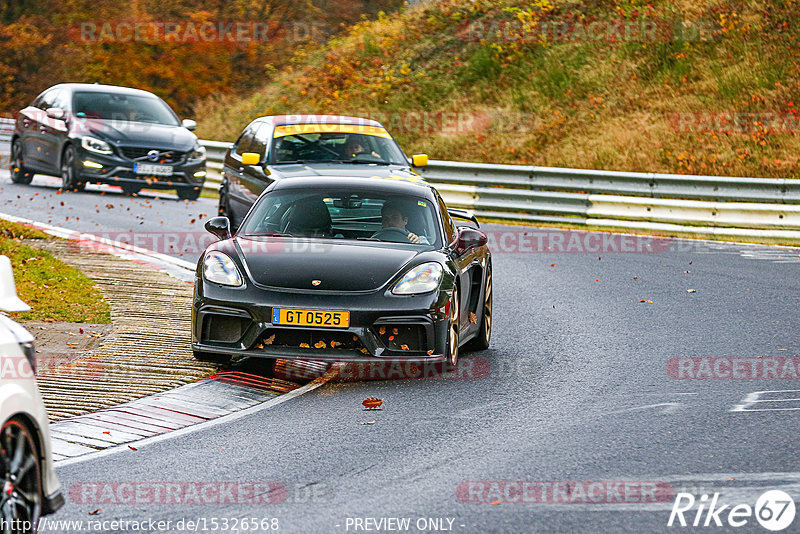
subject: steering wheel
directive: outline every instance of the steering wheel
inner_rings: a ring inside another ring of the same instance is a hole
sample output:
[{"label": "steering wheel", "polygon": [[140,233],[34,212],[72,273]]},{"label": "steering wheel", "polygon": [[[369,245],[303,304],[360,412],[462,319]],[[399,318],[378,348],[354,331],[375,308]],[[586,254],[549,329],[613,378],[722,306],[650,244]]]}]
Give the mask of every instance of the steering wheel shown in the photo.
[{"label": "steering wheel", "polygon": [[[379,239],[383,241],[395,242],[411,242],[408,237],[408,232],[406,230],[394,227],[387,227],[389,228],[384,228],[373,234],[372,238]],[[402,241],[397,240],[402,236]]]}]

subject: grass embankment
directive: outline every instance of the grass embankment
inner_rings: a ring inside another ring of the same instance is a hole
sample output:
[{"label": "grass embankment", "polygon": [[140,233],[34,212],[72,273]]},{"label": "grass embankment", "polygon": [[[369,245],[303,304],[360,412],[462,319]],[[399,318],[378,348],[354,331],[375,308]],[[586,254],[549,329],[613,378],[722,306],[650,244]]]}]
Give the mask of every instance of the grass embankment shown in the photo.
[{"label": "grass embankment", "polygon": [[[793,1],[712,0],[708,2],[630,0],[614,2],[525,0],[440,0],[359,24],[323,47],[298,51],[288,68],[276,73],[265,73],[264,89],[246,97],[209,100],[197,107],[200,137],[234,141],[245,124],[257,116],[284,113],[383,114],[387,126],[408,154],[426,152],[434,159],[440,159],[614,170],[741,176],[800,178],[800,54],[798,50],[800,3]],[[454,112],[477,119],[471,127],[419,125],[418,112],[436,122],[437,112]],[[615,24],[627,24],[634,31],[608,29]]]},{"label": "grass embankment", "polygon": [[100,323],[110,323],[110,308],[96,288],[94,282],[77,269],[66,265],[47,252],[22,243],[21,240],[53,239],[52,237],[32,228],[0,220],[0,255],[7,255],[12,262],[18,296],[32,308],[30,312],[11,314],[16,320],[25,321],[31,320]]}]

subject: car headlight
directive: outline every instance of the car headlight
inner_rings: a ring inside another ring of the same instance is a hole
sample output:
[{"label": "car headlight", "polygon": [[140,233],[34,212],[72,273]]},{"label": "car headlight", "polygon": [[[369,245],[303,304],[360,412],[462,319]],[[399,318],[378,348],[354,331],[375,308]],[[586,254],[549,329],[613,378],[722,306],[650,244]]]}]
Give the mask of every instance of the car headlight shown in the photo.
[{"label": "car headlight", "polygon": [[415,267],[409,270],[398,282],[392,290],[392,294],[405,295],[430,292],[438,288],[443,272],[441,264],[434,262],[429,262]]},{"label": "car headlight", "polygon": [[243,280],[236,265],[232,259],[224,253],[213,251],[205,255],[203,266],[203,276],[208,281],[229,286],[242,286]]},{"label": "car headlight", "polygon": [[206,147],[205,147],[201,145],[197,145],[194,150],[192,154],[192,159],[205,159],[206,157],[206,151],[207,153]]},{"label": "car headlight", "polygon": [[92,137],[84,136],[81,141],[82,147],[88,151],[100,154],[112,154],[113,151],[110,145],[106,142],[102,140]]}]

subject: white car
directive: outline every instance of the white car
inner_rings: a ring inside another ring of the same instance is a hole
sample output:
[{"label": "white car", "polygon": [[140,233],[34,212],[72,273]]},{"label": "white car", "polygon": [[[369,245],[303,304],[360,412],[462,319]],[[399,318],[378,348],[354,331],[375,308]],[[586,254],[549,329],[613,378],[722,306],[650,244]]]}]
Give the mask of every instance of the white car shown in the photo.
[{"label": "white car", "polygon": [[[0,533],[20,533],[35,532],[41,516],[53,513],[65,503],[60,484],[54,472],[47,414],[34,378],[35,362],[34,338],[28,331],[5,315],[0,314],[0,428],[0,479],[2,486],[0,497]],[[26,311],[30,309],[17,295],[10,260],[5,256],[0,256],[0,310],[7,312]]]}]

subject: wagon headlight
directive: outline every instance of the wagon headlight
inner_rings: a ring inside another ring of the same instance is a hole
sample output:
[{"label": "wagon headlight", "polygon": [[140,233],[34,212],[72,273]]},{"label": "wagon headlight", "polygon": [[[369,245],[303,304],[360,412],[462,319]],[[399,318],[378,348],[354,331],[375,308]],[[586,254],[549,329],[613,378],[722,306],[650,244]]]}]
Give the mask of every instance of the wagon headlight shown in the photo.
[{"label": "wagon headlight", "polygon": [[243,280],[236,265],[230,257],[221,252],[213,251],[205,255],[203,266],[203,276],[208,281],[229,286],[242,286]]},{"label": "wagon headlight", "polygon": [[392,294],[401,295],[424,293],[432,291],[438,288],[442,277],[443,271],[441,264],[434,262],[430,262],[422,264],[411,269],[401,278],[392,290]]},{"label": "wagon headlight", "polygon": [[102,154],[112,154],[113,151],[108,143],[102,140],[92,137],[88,136],[84,136],[81,140],[81,144],[83,148],[91,152]]},{"label": "wagon headlight", "polygon": [[206,159],[207,151],[206,147],[199,144],[197,144],[194,149],[192,153],[192,159]]}]

